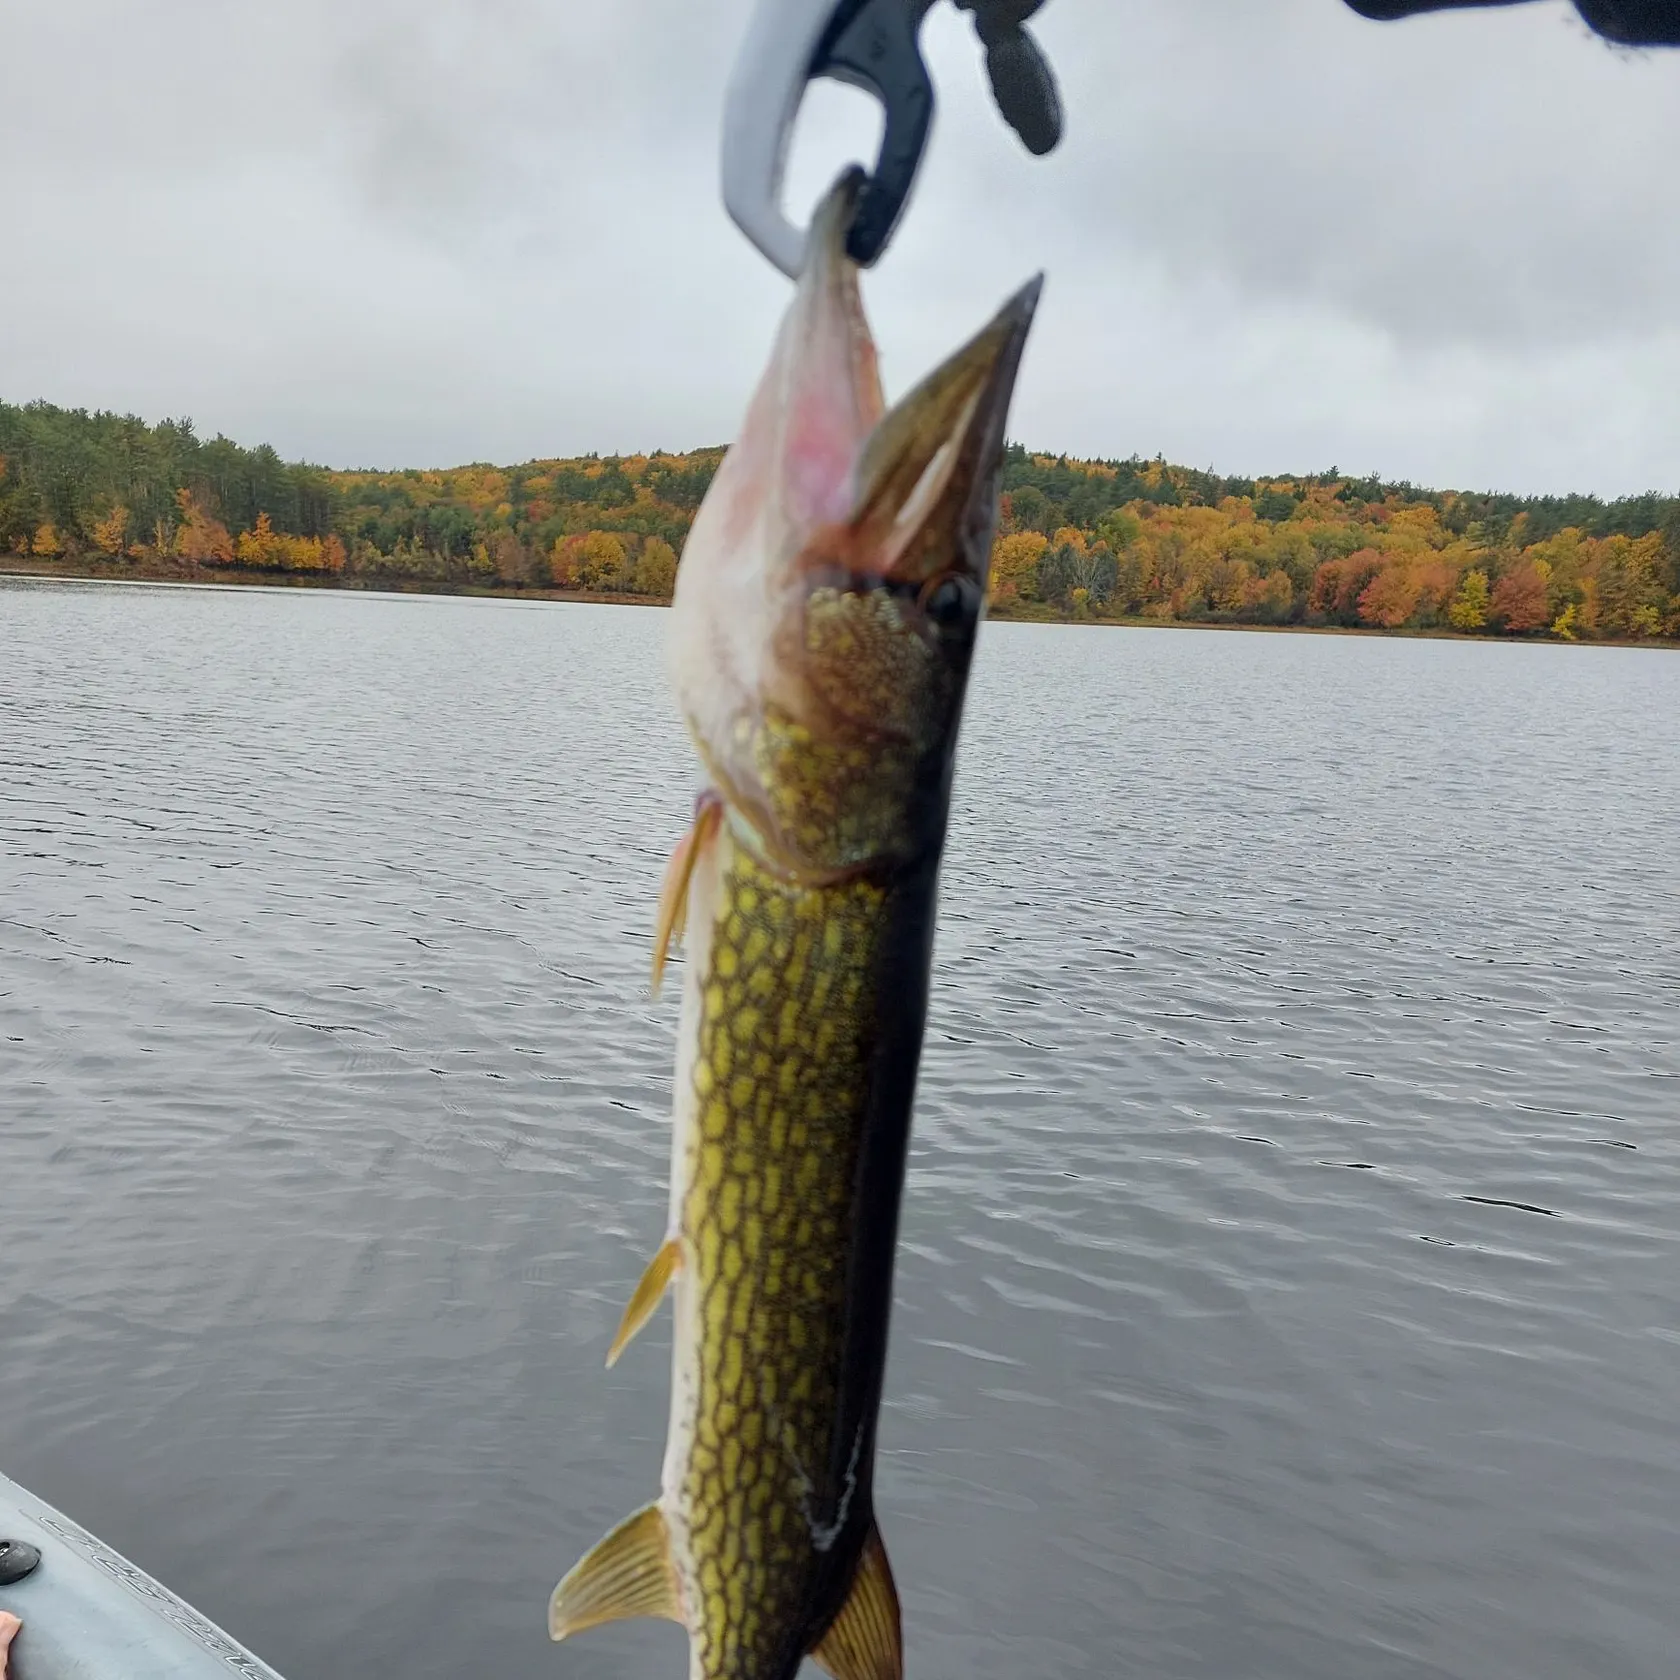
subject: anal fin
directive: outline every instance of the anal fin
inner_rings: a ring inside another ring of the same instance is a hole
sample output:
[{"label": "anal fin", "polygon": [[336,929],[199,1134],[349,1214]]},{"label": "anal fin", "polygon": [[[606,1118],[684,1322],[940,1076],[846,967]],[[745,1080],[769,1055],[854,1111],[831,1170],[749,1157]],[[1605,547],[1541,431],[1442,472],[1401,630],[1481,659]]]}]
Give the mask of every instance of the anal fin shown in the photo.
[{"label": "anal fin", "polygon": [[656,1503],[643,1508],[598,1543],[559,1584],[551,1598],[548,1630],[553,1641],[610,1622],[642,1616],[684,1621],[664,1517]]},{"label": "anal fin", "polygon": [[834,1680],[902,1680],[903,1665],[900,1605],[888,1560],[876,1527],[872,1523],[846,1602],[823,1638],[810,1652],[811,1658]]},{"label": "anal fin", "polygon": [[702,853],[716,832],[723,813],[722,801],[716,793],[704,793],[697,799],[695,817],[690,829],[673,851],[664,876],[658,906],[652,956],[652,990],[657,996],[671,947],[681,941],[685,925],[690,880]]},{"label": "anal fin", "polygon": [[672,1236],[663,1244],[650,1261],[625,1310],[613,1342],[607,1355],[606,1364],[610,1368],[657,1308],[681,1262],[682,1253],[680,1240]]}]

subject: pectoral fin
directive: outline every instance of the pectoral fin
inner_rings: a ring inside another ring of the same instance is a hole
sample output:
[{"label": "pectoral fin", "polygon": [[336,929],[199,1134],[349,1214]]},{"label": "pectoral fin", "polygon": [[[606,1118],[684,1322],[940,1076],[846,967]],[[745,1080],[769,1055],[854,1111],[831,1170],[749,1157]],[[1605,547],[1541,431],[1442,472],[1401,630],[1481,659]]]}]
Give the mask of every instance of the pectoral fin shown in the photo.
[{"label": "pectoral fin", "polygon": [[661,1301],[681,1261],[681,1247],[679,1239],[672,1237],[663,1244],[649,1263],[626,1308],[616,1335],[607,1355],[606,1363],[609,1368],[614,1365],[626,1347],[651,1316]]},{"label": "pectoral fin", "polygon": [[671,1561],[665,1520],[657,1504],[650,1504],[620,1525],[583,1558],[556,1588],[549,1610],[549,1633],[556,1642],[589,1628],[622,1619],[649,1617],[683,1621],[676,1574]]},{"label": "pectoral fin", "polygon": [[652,990],[657,996],[671,947],[681,941],[685,924],[690,879],[704,849],[715,834],[723,812],[722,801],[714,793],[700,795],[692,827],[674,849],[664,876],[658,907],[652,959]]},{"label": "pectoral fin", "polygon": [[902,1680],[903,1669],[900,1607],[890,1568],[877,1528],[872,1525],[860,1559],[850,1595],[823,1639],[809,1652],[813,1660],[834,1680]]}]

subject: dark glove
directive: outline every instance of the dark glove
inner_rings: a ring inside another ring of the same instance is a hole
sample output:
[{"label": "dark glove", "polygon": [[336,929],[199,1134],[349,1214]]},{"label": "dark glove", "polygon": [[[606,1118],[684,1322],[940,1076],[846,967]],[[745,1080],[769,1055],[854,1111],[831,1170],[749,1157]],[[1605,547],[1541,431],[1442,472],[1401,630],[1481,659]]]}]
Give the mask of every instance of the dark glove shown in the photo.
[{"label": "dark glove", "polygon": [[1040,47],[1024,27],[1025,21],[1040,9],[1045,0],[954,0],[958,7],[973,12],[976,30],[986,54],[987,69],[998,110],[1034,155],[1043,155],[1054,149],[1062,136],[1062,109],[1054,75]]},{"label": "dark glove", "polygon": [[[1574,0],[1578,10],[1591,28],[1611,41],[1633,46],[1680,45],[1680,0]],[[1526,0],[1346,0],[1353,10],[1366,17],[1384,21],[1442,9],[1526,3]]]},{"label": "dark glove", "polygon": [[[1023,25],[1043,6],[1045,0],[954,0],[957,6],[974,14],[976,31],[986,52],[987,68],[998,110],[1033,154],[1042,155],[1056,148],[1063,130],[1062,108],[1053,72],[1041,49]],[[1680,45],[1680,0],[1574,0],[1587,24],[1607,39],[1627,45]],[[1367,18],[1387,21],[1436,10],[1520,4],[1528,0],[1346,0],[1350,7]],[[932,1],[919,0],[923,10]]]}]

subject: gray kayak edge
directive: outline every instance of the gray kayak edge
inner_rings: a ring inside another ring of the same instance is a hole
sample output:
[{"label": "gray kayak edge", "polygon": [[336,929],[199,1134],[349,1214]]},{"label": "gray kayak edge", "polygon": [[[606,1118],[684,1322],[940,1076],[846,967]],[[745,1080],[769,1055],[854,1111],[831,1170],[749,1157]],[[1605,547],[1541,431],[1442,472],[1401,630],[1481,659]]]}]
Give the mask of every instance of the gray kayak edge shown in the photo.
[{"label": "gray kayak edge", "polygon": [[278,1674],[219,1627],[100,1540],[11,1480],[0,1474],[0,1539],[28,1543],[41,1551],[41,1564],[24,1579],[0,1587],[0,1608],[20,1617],[25,1626],[11,1652],[11,1680],[230,1680],[282,1680]]}]

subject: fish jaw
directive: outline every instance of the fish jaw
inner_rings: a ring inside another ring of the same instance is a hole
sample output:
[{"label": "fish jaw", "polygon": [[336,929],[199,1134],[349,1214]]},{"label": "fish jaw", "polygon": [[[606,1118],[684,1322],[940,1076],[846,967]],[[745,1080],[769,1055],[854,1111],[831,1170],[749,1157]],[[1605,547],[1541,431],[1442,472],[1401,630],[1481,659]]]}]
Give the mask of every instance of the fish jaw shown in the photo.
[{"label": "fish jaw", "polygon": [[815,884],[902,865],[937,852],[943,837],[952,750],[985,592],[1006,416],[1041,283],[1029,283],[993,320],[894,407],[885,412],[875,352],[845,240],[859,183],[849,174],[828,195],[814,224],[810,259],[744,424],[698,513],[679,568],[671,637],[672,681],[697,749],[729,812],[733,833],[782,873]]}]

